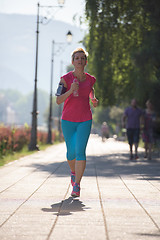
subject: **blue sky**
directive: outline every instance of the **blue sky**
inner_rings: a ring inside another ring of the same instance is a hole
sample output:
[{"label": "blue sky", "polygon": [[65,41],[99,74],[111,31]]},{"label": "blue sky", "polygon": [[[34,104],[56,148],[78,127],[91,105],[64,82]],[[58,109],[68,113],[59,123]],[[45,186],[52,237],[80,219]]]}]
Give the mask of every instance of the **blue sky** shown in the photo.
[{"label": "blue sky", "polygon": [[[58,1],[59,0],[39,0],[41,1],[33,0],[0,0],[0,13],[11,13],[28,14],[32,14],[36,15],[37,13],[37,4],[39,1],[40,5],[53,5],[53,6],[57,5]],[[58,10],[57,12],[53,12],[57,10],[57,8],[56,7],[51,10],[53,11],[52,14],[54,15],[54,19],[63,21],[67,22],[71,24],[79,25],[79,17],[84,15],[85,1],[86,0],[65,0],[65,3],[63,8]],[[73,21],[73,16],[76,15],[76,19],[74,23]],[[85,24],[81,25],[85,28]]]}]

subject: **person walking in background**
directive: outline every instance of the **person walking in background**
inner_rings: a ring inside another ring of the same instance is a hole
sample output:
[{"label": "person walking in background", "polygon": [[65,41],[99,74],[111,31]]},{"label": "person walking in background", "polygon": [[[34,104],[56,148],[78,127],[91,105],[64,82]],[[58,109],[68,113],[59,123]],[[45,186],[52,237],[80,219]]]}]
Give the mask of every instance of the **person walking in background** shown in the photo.
[{"label": "person walking in background", "polygon": [[103,122],[101,127],[101,131],[102,141],[104,142],[107,137],[108,140],[109,136],[109,130],[107,122]]},{"label": "person walking in background", "polygon": [[94,77],[84,71],[84,67],[86,66],[87,62],[87,54],[82,48],[78,48],[73,51],[72,56],[72,63],[74,67],[74,70],[62,76],[56,93],[57,97],[56,101],[58,105],[64,102],[64,105],[62,113],[62,129],[67,149],[67,159],[71,172],[71,182],[73,189],[71,195],[74,197],[80,197],[80,184],[86,165],[86,152],[85,154],[87,144],[91,129],[92,121],[92,114],[90,106],[89,99],[90,98],[94,107],[97,107],[98,101],[95,96],[93,87],[96,80]]},{"label": "person walking in background", "polygon": [[[139,142],[140,128],[140,120],[143,114],[143,111],[139,108],[137,107],[137,103],[136,99],[132,99],[131,104],[131,106],[127,107],[124,112],[122,119],[122,124],[124,128],[126,123],[127,135],[128,141],[130,149],[130,160],[133,160],[133,157],[135,160],[138,159],[138,146]],[[135,156],[133,156],[133,144],[135,147]],[[126,122],[127,119],[127,124]]]},{"label": "person walking in background", "polygon": [[151,160],[152,156],[152,148],[154,140],[153,135],[153,127],[155,119],[156,119],[155,114],[153,110],[153,106],[150,100],[149,99],[146,103],[146,108],[144,112],[144,116],[143,118],[144,122],[144,126],[142,136],[142,138],[145,144],[145,158],[148,158],[148,160]]}]

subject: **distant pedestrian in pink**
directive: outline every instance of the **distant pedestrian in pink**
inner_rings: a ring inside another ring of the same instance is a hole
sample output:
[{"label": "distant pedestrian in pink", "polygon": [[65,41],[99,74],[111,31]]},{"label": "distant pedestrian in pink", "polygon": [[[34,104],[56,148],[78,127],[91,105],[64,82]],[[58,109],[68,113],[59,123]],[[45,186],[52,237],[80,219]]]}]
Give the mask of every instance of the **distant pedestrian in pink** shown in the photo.
[{"label": "distant pedestrian in pink", "polygon": [[153,110],[153,106],[150,100],[149,99],[146,103],[146,108],[144,114],[144,127],[142,135],[143,140],[145,144],[145,158],[149,158],[147,159],[150,160],[152,159],[152,148],[154,140],[153,135],[153,128],[154,122],[156,118],[155,114]]},{"label": "distant pedestrian in pink", "polygon": [[109,130],[107,122],[103,122],[102,126],[101,127],[101,133],[103,143],[106,139],[110,138],[109,137]]}]

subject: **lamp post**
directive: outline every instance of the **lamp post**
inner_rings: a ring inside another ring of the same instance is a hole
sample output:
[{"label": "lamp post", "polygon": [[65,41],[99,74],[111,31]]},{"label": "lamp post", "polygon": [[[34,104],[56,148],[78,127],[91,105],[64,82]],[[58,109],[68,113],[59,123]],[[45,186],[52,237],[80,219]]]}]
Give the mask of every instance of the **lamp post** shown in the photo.
[{"label": "lamp post", "polygon": [[[48,144],[52,144],[52,119],[53,121],[52,114],[52,99],[53,83],[53,76],[54,60],[54,54],[55,56],[54,49],[54,45],[57,44],[65,44],[63,43],[55,43],[53,39],[52,43],[52,47],[51,60],[51,74],[50,89],[50,100],[49,109],[48,124],[48,133],[47,142]],[[68,44],[70,44],[72,40],[72,34],[69,30],[68,33],[66,35],[66,39]]]},{"label": "lamp post", "polygon": [[[35,150],[39,150],[38,146],[37,145],[37,117],[38,113],[37,108],[37,81],[38,63],[38,59],[39,41],[39,11],[40,7],[41,7],[39,3],[37,5],[37,20],[36,37],[36,54],[35,71],[35,75],[34,88],[33,105],[32,118],[31,133],[31,137],[30,142],[28,147],[30,151]],[[63,7],[65,0],[58,0],[58,6],[41,6],[44,7],[48,8],[59,7]]]},{"label": "lamp post", "polygon": [[47,142],[48,144],[52,144],[52,96],[53,80],[53,74],[54,58],[54,39],[52,42],[52,47],[51,62],[51,75],[50,90],[50,101],[49,110],[48,125],[48,133]]},{"label": "lamp post", "polygon": [[39,38],[39,8],[40,4],[38,2],[37,15],[37,22],[36,39],[36,55],[35,72],[35,79],[34,92],[33,103],[32,120],[31,137],[30,143],[29,146],[29,150],[33,150],[38,149],[37,144],[37,113],[38,115],[37,108],[37,79],[38,63],[38,54]]},{"label": "lamp post", "polygon": [[[62,108],[62,104],[60,104],[58,110],[58,124],[59,138],[60,142],[61,140],[62,135],[61,122],[61,118]],[[60,71],[60,75],[62,76],[63,70],[63,61],[61,61]]]}]

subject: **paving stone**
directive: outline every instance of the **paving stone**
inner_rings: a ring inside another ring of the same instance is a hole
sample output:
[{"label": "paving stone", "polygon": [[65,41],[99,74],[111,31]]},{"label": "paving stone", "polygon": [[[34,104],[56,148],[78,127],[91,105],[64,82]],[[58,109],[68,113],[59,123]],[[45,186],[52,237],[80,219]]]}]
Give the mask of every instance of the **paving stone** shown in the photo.
[{"label": "paving stone", "polygon": [[72,188],[70,182],[70,171],[67,163],[65,159],[65,154],[66,148],[64,143],[52,146],[43,151],[38,152],[20,159],[0,168],[0,176],[1,180],[0,189],[0,240],[61,240],[95,240],[160,240],[160,159],[156,158],[155,161],[147,162],[143,157],[144,150],[139,148],[139,160],[134,162],[129,161],[129,149],[128,144],[110,139],[103,143],[100,137],[91,135],[87,148],[87,162],[86,169],[81,184],[81,197],[73,199],[70,195]]}]

